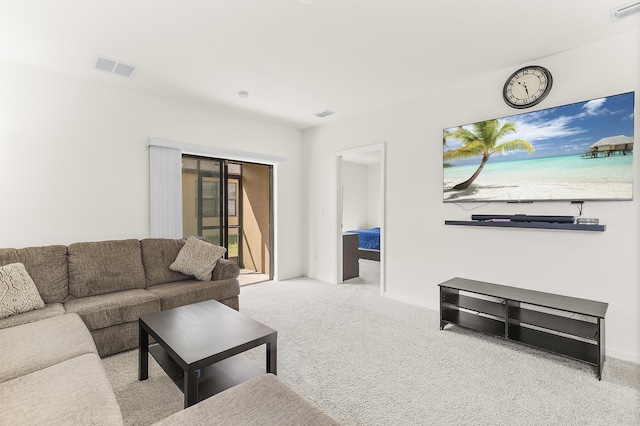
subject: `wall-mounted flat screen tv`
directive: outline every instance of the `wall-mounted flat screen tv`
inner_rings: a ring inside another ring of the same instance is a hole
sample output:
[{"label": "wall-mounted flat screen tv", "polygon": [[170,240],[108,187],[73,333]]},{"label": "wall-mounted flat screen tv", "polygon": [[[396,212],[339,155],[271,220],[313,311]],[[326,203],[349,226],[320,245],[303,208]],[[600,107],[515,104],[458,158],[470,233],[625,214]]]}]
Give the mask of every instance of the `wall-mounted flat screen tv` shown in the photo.
[{"label": "wall-mounted flat screen tv", "polygon": [[443,129],[443,155],[444,173],[443,186],[444,202],[491,202],[572,201],[605,200],[632,200],[633,185],[634,91],[567,105],[535,111]]}]

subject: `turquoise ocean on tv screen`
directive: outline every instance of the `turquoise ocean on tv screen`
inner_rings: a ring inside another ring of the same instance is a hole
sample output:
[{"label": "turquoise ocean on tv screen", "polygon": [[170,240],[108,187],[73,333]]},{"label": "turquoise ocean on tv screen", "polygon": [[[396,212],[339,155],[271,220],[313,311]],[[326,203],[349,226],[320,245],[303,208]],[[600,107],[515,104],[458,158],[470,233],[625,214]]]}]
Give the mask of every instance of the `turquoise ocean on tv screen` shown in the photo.
[{"label": "turquoise ocean on tv screen", "polygon": [[[633,183],[632,163],[633,153],[627,155],[616,155],[602,158],[586,158],[580,155],[574,155],[511,161],[494,161],[490,158],[483,170],[476,180],[479,185],[484,181],[491,182],[528,183],[553,184],[608,183]],[[480,164],[459,166],[444,168],[445,181],[453,181],[457,183],[467,180],[475,171]]]}]

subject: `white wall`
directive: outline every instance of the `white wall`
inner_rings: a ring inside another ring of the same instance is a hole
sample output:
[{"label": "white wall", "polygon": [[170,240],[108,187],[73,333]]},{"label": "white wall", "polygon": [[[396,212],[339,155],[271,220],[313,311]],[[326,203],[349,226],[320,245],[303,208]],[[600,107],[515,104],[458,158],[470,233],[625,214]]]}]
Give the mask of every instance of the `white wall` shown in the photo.
[{"label": "white wall", "polygon": [[381,199],[380,177],[381,173],[381,168],[380,164],[368,165],[367,168],[367,228],[381,227],[380,207]]},{"label": "white wall", "polygon": [[[606,319],[607,355],[640,362],[640,227],[640,160],[636,151],[634,202],[592,202],[584,204],[585,217],[597,217],[608,227],[604,233],[590,232],[457,227],[443,225],[446,219],[469,220],[472,213],[454,205],[442,203],[442,129],[454,125],[514,114],[502,101],[501,92],[504,81],[514,69],[506,69],[501,72],[486,76],[432,93],[427,99],[419,99],[332,123],[304,132],[307,185],[308,275],[329,281],[336,276],[335,222],[333,213],[336,197],[332,180],[325,177],[334,167],[334,152],[385,141],[387,145],[386,220],[386,296],[435,309],[438,305],[438,283],[458,276],[608,302],[609,308]],[[554,79],[553,91],[537,109],[636,90],[636,99],[640,98],[640,32],[635,32],[535,61],[552,71]],[[577,215],[576,208],[568,203],[540,203],[521,205],[499,203],[476,209],[474,213]],[[635,127],[640,130],[640,121],[635,117]],[[417,265],[422,272],[416,275]]]},{"label": "white wall", "polygon": [[367,228],[368,220],[368,201],[367,166],[348,162],[342,162],[343,202],[343,231],[362,229]]},{"label": "white wall", "polygon": [[380,227],[381,220],[380,215],[380,164],[366,165],[342,161],[343,205],[343,231]]},{"label": "white wall", "polygon": [[287,163],[277,166],[277,192],[276,207],[278,214],[276,259],[279,278],[288,278],[303,275],[305,266],[304,243],[299,236],[304,234],[301,133],[297,130],[213,111],[134,92],[93,83],[10,62],[0,61],[0,180],[2,184],[2,200],[0,204],[0,247],[20,247],[125,238],[143,238],[149,236],[149,154],[146,142],[149,136],[184,142],[287,157]]}]

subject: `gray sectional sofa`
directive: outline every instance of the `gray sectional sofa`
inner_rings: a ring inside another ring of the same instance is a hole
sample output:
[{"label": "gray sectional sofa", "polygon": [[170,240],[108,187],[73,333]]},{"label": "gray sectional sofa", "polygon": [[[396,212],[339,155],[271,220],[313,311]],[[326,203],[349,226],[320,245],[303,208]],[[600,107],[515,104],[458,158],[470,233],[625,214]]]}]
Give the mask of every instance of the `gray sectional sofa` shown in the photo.
[{"label": "gray sectional sofa", "polygon": [[[14,268],[16,263],[23,264],[44,303],[44,307],[0,318],[0,425],[123,425],[122,414],[100,357],[138,347],[138,318],[143,315],[206,300],[214,299],[239,310],[239,266],[224,259],[218,259],[209,280],[199,280],[170,268],[186,243],[183,239],[131,239],[16,249],[0,248],[0,267]],[[337,423],[275,376],[265,375],[221,393],[161,421],[158,425],[202,424],[238,425],[279,424],[336,425]],[[6,285],[0,285],[0,296],[8,294]]]},{"label": "gray sectional sofa", "polygon": [[[201,281],[170,268],[186,242],[182,239],[130,239],[15,249],[0,248],[0,266],[22,263],[44,303],[44,307],[13,315],[0,319],[0,406],[2,410],[1,424],[93,424],[122,425],[122,415],[100,357],[138,347],[138,318],[142,315],[204,300],[215,299],[237,310],[239,306],[238,266],[224,259],[218,259],[209,281]],[[0,291],[12,291],[5,286]]]},{"label": "gray sectional sofa", "polygon": [[75,313],[80,316],[93,336],[99,355],[104,356],[138,347],[138,318],[143,315],[206,300],[215,299],[237,310],[239,306],[238,266],[224,259],[218,259],[210,281],[200,281],[191,276],[169,269],[186,241],[182,239],[149,238],[141,240],[134,239],[75,243],[68,246],[60,245],[17,249],[9,248],[0,248],[0,266],[12,263],[22,263],[33,280],[45,304],[43,308],[0,319],[0,329],[69,313]]}]

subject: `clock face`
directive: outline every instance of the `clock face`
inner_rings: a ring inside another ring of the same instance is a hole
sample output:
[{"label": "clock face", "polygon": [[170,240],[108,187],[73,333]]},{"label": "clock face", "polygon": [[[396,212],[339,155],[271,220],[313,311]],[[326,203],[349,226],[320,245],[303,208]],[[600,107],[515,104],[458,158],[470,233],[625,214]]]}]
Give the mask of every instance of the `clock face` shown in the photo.
[{"label": "clock face", "polygon": [[510,76],[506,82],[503,89],[503,98],[508,105],[514,108],[527,108],[535,105],[539,103],[547,96],[551,89],[552,85],[552,78],[551,74],[546,68],[538,66],[527,66],[517,71]]}]

